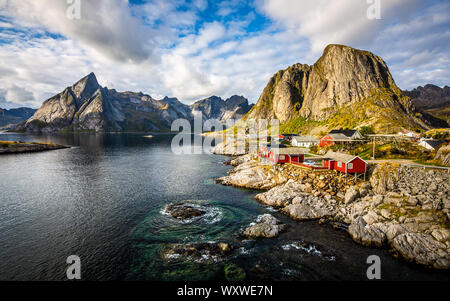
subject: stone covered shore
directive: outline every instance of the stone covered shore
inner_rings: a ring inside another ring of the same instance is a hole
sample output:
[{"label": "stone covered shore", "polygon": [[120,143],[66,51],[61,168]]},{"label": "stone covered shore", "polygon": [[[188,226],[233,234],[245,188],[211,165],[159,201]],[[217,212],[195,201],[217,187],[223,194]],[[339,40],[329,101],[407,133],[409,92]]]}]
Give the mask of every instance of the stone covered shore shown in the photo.
[{"label": "stone covered shore", "polygon": [[355,242],[368,246],[388,248],[394,256],[403,258],[408,261],[438,269],[450,269],[450,175],[444,172],[407,167],[391,164],[378,165],[372,170],[368,181],[346,178],[333,171],[313,171],[290,165],[272,165],[253,155],[248,154],[234,158],[230,163],[234,168],[228,175],[215,180],[219,184],[256,189],[264,191],[255,197],[258,201],[278,209],[283,213],[298,221],[316,220],[322,223],[329,223],[340,228],[346,229]]}]

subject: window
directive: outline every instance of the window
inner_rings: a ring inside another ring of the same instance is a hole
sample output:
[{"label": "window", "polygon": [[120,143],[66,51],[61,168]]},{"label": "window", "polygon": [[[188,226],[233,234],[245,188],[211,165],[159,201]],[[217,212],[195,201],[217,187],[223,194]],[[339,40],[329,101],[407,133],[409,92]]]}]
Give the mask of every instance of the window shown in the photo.
[{"label": "window", "polygon": [[348,166],[349,171],[350,170],[353,169],[353,163],[349,163]]},{"label": "window", "polygon": [[279,157],[280,160],[285,160],[285,155],[280,155],[280,159]]},{"label": "window", "polygon": [[342,162],[338,162],[337,165],[340,169],[342,166]]}]

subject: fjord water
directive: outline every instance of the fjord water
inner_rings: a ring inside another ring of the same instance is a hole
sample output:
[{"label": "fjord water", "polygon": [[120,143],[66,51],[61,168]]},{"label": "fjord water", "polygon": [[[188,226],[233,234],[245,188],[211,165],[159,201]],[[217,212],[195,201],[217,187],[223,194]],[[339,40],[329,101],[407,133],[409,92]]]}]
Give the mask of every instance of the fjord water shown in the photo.
[{"label": "fjord water", "polygon": [[[247,279],[296,280],[366,280],[367,260],[368,255],[379,255],[382,263],[382,277],[386,280],[449,280],[447,274],[410,265],[389,255],[386,250],[371,249],[353,243],[345,232],[312,222],[297,223],[252,200],[256,191],[221,186],[214,183],[213,179],[224,175],[230,168],[223,164],[228,158],[209,154],[193,155],[174,155],[171,150],[172,135],[153,134],[153,138],[146,138],[144,134],[92,134],[41,136],[0,133],[0,140],[50,142],[74,146],[69,149],[41,153],[0,156],[0,280],[66,280],[67,256],[77,255],[81,258],[82,280],[225,280],[224,267],[234,263],[245,271]],[[228,242],[238,247],[229,257],[216,261],[207,258],[203,261],[165,260],[161,255],[170,243],[186,243],[191,242]],[[277,239],[256,240],[239,240],[237,236],[241,228],[249,224],[259,215],[271,213],[291,227]],[[166,204],[188,201],[207,206],[211,209],[207,216],[184,224],[161,213]]]}]

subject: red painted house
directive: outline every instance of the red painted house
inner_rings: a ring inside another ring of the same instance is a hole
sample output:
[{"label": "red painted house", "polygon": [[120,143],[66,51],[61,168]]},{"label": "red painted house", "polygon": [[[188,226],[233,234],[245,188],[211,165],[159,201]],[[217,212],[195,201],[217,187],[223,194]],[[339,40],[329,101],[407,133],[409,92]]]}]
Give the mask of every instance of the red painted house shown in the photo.
[{"label": "red painted house", "polygon": [[365,173],[368,167],[368,163],[359,157],[330,151],[324,156],[323,162],[323,166],[331,170],[336,170],[345,173]]},{"label": "red painted house", "polygon": [[269,155],[272,148],[286,148],[287,146],[280,144],[275,143],[271,143],[271,144],[262,145],[260,146],[259,155],[262,157],[269,158]]},{"label": "red painted house", "polygon": [[320,147],[324,147],[342,143],[349,142],[351,141],[351,138],[349,138],[343,134],[328,134],[326,135],[320,139],[319,144]]},{"label": "red painted house", "polygon": [[304,158],[303,149],[299,148],[272,148],[269,154],[269,158],[271,162],[278,164],[287,163],[302,163],[304,162]]}]

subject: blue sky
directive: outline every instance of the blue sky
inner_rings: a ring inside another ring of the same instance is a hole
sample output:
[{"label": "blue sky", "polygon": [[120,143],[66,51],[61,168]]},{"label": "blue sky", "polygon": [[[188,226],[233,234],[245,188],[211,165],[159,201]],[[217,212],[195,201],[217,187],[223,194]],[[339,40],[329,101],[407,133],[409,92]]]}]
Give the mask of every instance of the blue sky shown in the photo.
[{"label": "blue sky", "polygon": [[106,1],[80,0],[80,19],[73,20],[66,15],[69,5],[66,0],[0,0],[0,107],[39,106],[47,98],[59,92],[90,72],[95,72],[101,84],[119,90],[141,91],[155,97],[174,96],[187,103],[213,95],[228,97],[235,94],[246,96],[252,102],[256,102],[265,85],[274,73],[295,63],[312,64],[319,58],[325,46],[332,43],[339,43],[374,52],[386,61],[398,85],[405,90],[430,83],[442,86],[449,84],[450,66],[450,2],[443,0],[380,0],[381,19],[368,19],[367,12],[374,1],[362,0],[227,0],[219,1],[197,0],[110,0]]}]

